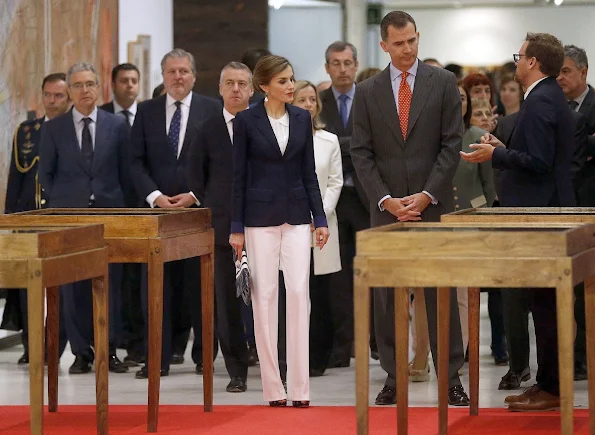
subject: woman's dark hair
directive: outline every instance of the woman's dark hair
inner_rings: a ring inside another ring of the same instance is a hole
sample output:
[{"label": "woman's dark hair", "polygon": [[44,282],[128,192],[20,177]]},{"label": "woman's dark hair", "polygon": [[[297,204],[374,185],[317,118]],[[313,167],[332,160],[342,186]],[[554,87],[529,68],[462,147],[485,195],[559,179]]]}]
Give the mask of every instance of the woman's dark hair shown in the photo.
[{"label": "woman's dark hair", "polygon": [[253,74],[253,83],[256,91],[264,93],[264,92],[260,86],[269,84],[273,78],[275,76],[283,71],[288,67],[292,67],[291,63],[286,58],[275,55],[268,55],[261,58],[256,65]]},{"label": "woman's dark hair", "polygon": [[465,114],[463,115],[463,119],[465,130],[465,131],[469,129],[470,127],[470,121],[472,112],[471,107],[471,99],[469,93],[466,89],[464,85],[464,81],[459,79],[457,83],[459,88],[463,89],[465,93],[466,97],[466,105],[467,109]]}]

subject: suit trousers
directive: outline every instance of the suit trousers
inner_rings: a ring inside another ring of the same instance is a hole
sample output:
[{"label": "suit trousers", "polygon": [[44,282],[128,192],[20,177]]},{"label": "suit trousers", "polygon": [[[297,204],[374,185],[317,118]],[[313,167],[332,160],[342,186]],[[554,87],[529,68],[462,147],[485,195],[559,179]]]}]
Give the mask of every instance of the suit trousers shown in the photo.
[{"label": "suit trousers", "polygon": [[235,273],[232,250],[230,245],[225,246],[215,245],[215,285],[218,334],[219,342],[227,370],[230,377],[239,377],[246,381],[248,369],[248,358],[246,342],[244,335],[244,327],[241,314],[241,305],[245,305],[242,299],[236,296]]},{"label": "suit trousers", "polygon": [[[376,338],[381,366],[388,374],[385,386],[395,388],[396,384],[395,342],[394,325],[395,316],[394,307],[394,290],[390,288],[377,288],[374,292],[374,309]],[[451,307],[450,314],[450,335],[449,378],[449,388],[461,385],[458,372],[464,363],[464,354],[462,342],[461,326],[458,308],[456,290],[452,288],[450,300]],[[424,288],[430,345],[435,367],[437,367],[437,288]]]},{"label": "suit trousers", "polygon": [[280,226],[268,227],[246,227],[245,237],[248,260],[253,285],[251,297],[253,306],[255,338],[259,357],[264,400],[269,401],[281,400],[286,398],[279,370],[277,343],[278,339],[278,282],[279,266],[283,271],[286,290],[286,311],[287,395],[290,400],[310,400],[309,377],[309,280],[311,249],[311,232],[309,224],[301,225],[284,224]]},{"label": "suit trousers", "polygon": [[531,298],[531,292],[527,290],[511,289],[501,289],[502,295],[504,326],[509,357],[509,366],[511,370],[517,373],[521,373],[524,369],[529,367],[530,348],[528,324]]},{"label": "suit trousers", "polygon": [[[64,317],[67,335],[73,355],[81,356],[89,361],[93,361],[94,354],[91,348],[94,342],[93,325],[92,280],[85,280],[61,286],[61,298],[64,302]],[[121,300],[122,264],[109,264],[109,271],[109,338],[110,354],[115,354],[115,348],[118,341],[121,325]]]},{"label": "suit trousers", "polygon": [[142,311],[141,296],[141,264],[135,263],[127,263],[123,265],[122,291],[122,335],[121,340],[128,354],[138,357],[144,355],[144,319]]},{"label": "suit trousers", "polygon": [[586,367],[587,362],[586,347],[586,329],[585,304],[584,283],[580,283],[575,288],[575,309],[576,333],[574,350],[575,352],[575,365],[583,365]]},{"label": "suit trousers", "polygon": [[313,264],[310,273],[310,296],[311,306],[310,329],[310,368],[323,371],[328,367],[333,341],[333,327],[330,298],[331,291],[330,286],[334,274],[314,275]]}]

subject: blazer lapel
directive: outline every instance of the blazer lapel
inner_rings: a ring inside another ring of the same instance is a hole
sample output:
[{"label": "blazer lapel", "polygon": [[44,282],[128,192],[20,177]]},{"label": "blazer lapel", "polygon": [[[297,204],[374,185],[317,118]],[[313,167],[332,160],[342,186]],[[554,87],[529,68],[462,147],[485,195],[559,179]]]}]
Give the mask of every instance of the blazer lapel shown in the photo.
[{"label": "blazer lapel", "polygon": [[289,134],[288,141],[285,152],[282,156],[286,157],[293,147],[293,143],[295,142],[296,130],[294,127],[298,125],[299,112],[293,109],[293,107],[286,103],[286,109],[288,113],[289,123]]},{"label": "blazer lapel", "polygon": [[390,64],[386,69],[377,75],[374,79],[378,86],[374,86],[374,91],[381,112],[385,118],[390,129],[401,146],[404,146],[404,144],[396,105],[392,88],[390,74]]},{"label": "blazer lapel", "polygon": [[103,156],[107,150],[105,149],[108,145],[107,136],[108,138],[108,126],[106,122],[105,115],[101,110],[98,110],[97,118],[97,122],[95,128],[95,137],[93,159],[92,169],[93,171],[97,168],[100,161]]},{"label": "blazer lapel", "polygon": [[195,121],[196,119],[200,119],[200,113],[202,110],[200,103],[194,92],[192,92],[192,96],[188,120],[184,137],[181,147],[179,158],[182,158],[182,155],[192,141],[196,134],[196,130],[198,126]]},{"label": "blazer lapel", "polygon": [[167,132],[166,117],[166,106],[167,102],[166,95],[162,95],[164,96],[157,97],[154,102],[155,106],[154,110],[151,116],[151,123],[156,126],[159,130],[159,134],[158,143],[163,145],[162,146],[168,151],[164,153],[171,159],[175,159],[171,152],[169,152],[169,148]]},{"label": "blazer lapel", "polygon": [[421,61],[418,61],[418,68],[417,75],[415,78],[414,88],[410,110],[408,123],[407,136],[408,137],[421,113],[428,95],[431,93],[433,86],[433,82],[431,78],[432,72],[431,68]]},{"label": "blazer lapel", "polygon": [[[345,130],[341,119],[339,115],[337,104],[331,89],[330,87],[328,90],[324,92],[322,100],[322,105],[327,115],[326,119],[324,121],[334,126],[336,131],[342,136],[344,131]],[[350,117],[351,119],[351,112]]]},{"label": "blazer lapel", "polygon": [[[279,145],[275,136],[267,115],[263,100],[255,106],[248,111],[257,118],[256,126],[258,129],[265,137],[273,147],[278,155],[281,155],[281,151]],[[290,136],[291,134],[291,126],[290,128]]]}]

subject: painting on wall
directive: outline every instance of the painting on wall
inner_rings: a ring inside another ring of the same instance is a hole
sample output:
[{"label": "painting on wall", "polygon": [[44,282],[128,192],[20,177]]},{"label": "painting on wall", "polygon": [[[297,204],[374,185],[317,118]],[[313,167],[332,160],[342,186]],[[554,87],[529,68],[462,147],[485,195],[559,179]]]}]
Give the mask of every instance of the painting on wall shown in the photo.
[{"label": "painting on wall", "polygon": [[152,97],[151,81],[151,77],[150,73],[151,69],[151,35],[138,35],[137,40],[128,42],[128,62],[136,66],[139,70],[141,79],[139,89],[138,100],[143,101]]},{"label": "painting on wall", "polygon": [[10,158],[12,136],[19,123],[31,116],[41,116],[43,112],[41,93],[41,84],[44,76],[56,72],[65,72],[70,65],[78,61],[87,61],[93,64],[97,70],[101,87],[99,103],[111,99],[111,69],[117,64],[118,48],[118,0],[1,0],[0,5],[0,126],[0,208],[4,209],[5,186]]}]

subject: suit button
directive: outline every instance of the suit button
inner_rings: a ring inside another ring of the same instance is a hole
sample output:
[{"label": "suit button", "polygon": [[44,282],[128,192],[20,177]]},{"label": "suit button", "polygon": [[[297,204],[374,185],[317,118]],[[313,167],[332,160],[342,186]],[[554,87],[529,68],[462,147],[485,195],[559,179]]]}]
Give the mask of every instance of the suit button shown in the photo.
[{"label": "suit button", "polygon": [[455,195],[454,200],[458,200],[458,196],[456,196]]},{"label": "suit button", "polygon": [[455,187],[457,186],[453,187],[453,191],[457,191],[457,187]]},{"label": "suit button", "polygon": [[461,207],[459,205],[455,205],[455,208],[458,209]]}]

